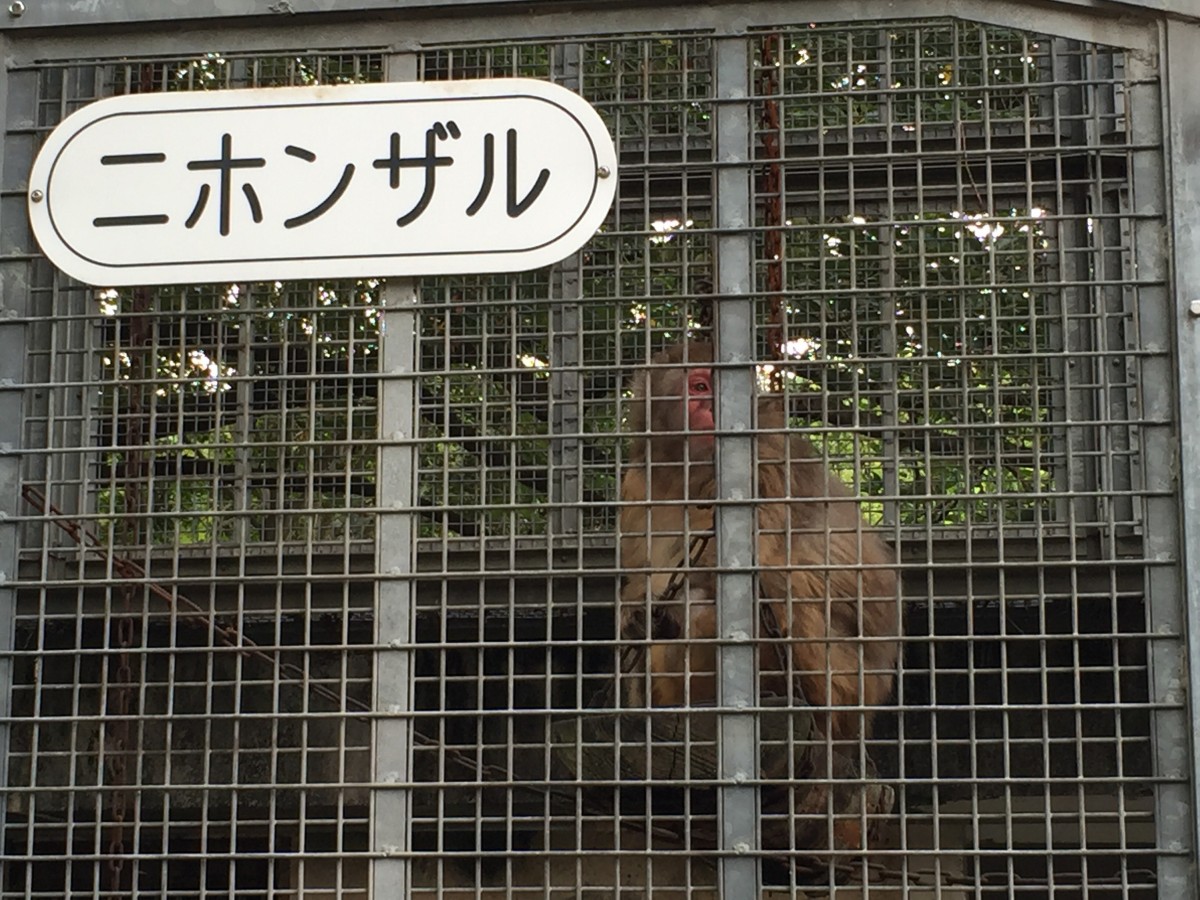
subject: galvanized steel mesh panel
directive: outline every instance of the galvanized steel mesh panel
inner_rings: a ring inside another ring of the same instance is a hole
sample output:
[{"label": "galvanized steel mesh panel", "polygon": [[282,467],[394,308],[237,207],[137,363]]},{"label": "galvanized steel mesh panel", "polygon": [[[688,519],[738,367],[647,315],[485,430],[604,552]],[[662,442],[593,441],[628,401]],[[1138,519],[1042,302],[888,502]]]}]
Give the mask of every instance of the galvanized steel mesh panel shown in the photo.
[{"label": "galvanized steel mesh panel", "polygon": [[[95,291],[71,283],[34,257],[28,286],[19,581],[15,615],[3,896],[361,897],[398,895],[397,870],[379,862],[410,859],[410,896],[616,896],[713,896],[722,812],[706,762],[719,748],[700,718],[680,717],[679,769],[647,780],[628,768],[645,747],[619,728],[603,741],[623,646],[616,626],[618,488],[627,457],[625,379],[658,348],[713,327],[719,292],[717,240],[736,231],[753,235],[754,327],[762,384],[786,389],[791,426],[809,431],[823,460],[861,496],[865,520],[893,546],[902,576],[904,647],[895,701],[861,751],[874,773],[828,775],[832,785],[884,784],[896,795],[866,855],[769,842],[800,820],[786,802],[763,821],[762,879],[782,895],[826,897],[833,883],[891,885],[897,896],[1153,897],[1164,860],[1185,858],[1155,814],[1156,747],[1186,738],[1163,717],[1183,701],[1153,693],[1153,642],[1179,643],[1176,556],[1147,549],[1164,519],[1163,460],[1145,449],[1172,421],[1145,413],[1148,393],[1170,392],[1168,351],[1141,340],[1146,323],[1169,316],[1161,280],[1141,276],[1164,251],[1138,238],[1166,213],[1144,181],[1161,175],[1156,72],[1115,49],[960,21],[937,20],[856,25],[763,25],[744,35],[678,33],[430,46],[412,55],[420,79],[530,76],[566,83],[596,106],[618,143],[621,183],[609,222],[580,254],[544,271],[421,280],[407,332],[375,282],[247,285]],[[109,93],[384,79],[385,55],[361,52],[36,65],[11,76],[35,98],[32,129],[9,122],[9,144],[27,147],[71,110]],[[744,53],[753,160],[743,165],[754,220],[729,227],[720,197],[718,45]],[[376,666],[400,656],[411,661],[411,712],[375,700]],[[387,723],[413,721],[411,776],[381,769]],[[381,611],[411,590],[413,635],[380,632]],[[381,540],[380,509],[409,524],[412,550]],[[406,826],[386,850],[372,830],[399,810]],[[788,791],[788,775],[765,776],[761,797]],[[411,368],[380,362],[411,339]],[[384,430],[385,409],[412,429]]]}]

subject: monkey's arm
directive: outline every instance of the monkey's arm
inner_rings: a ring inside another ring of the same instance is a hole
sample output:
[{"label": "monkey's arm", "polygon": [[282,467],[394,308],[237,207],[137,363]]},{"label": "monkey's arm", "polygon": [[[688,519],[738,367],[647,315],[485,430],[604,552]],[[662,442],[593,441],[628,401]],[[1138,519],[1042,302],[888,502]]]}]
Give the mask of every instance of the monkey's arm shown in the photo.
[{"label": "monkey's arm", "polygon": [[781,538],[767,534],[760,538],[761,587],[782,635],[790,639],[790,658],[809,706],[830,708],[829,733],[835,740],[852,739],[868,729],[873,713],[869,708],[885,702],[891,691],[896,653],[895,644],[872,639],[895,636],[895,577],[890,570],[860,567],[860,553],[870,562],[882,562],[883,546],[871,536],[840,532],[818,539],[811,535],[794,535],[789,553],[784,551]]},{"label": "monkey's arm", "polygon": [[619,520],[620,546],[620,565],[623,575],[621,594],[621,627],[623,636],[632,619],[646,613],[647,571],[650,567],[648,534],[651,526],[644,470],[638,467],[630,467],[623,475],[620,492],[621,506]]},{"label": "monkey's arm", "polygon": [[[647,502],[645,469],[629,468],[622,481],[621,540],[621,566],[623,573],[620,620],[622,637],[632,640],[655,639],[646,652],[650,673],[650,700],[656,706],[682,705],[686,698],[698,703],[713,699],[714,648],[709,639],[716,637],[716,615],[711,571],[690,573],[685,540],[707,534],[712,527],[711,511],[690,511],[677,500],[656,503],[653,508]],[[626,695],[631,706],[644,704],[644,682],[636,677],[628,679]],[[712,545],[703,552],[700,566],[712,566]],[[685,692],[685,673],[691,673],[690,690]],[[682,484],[677,491],[666,491],[684,496]],[[701,529],[695,535],[689,529]]]}]

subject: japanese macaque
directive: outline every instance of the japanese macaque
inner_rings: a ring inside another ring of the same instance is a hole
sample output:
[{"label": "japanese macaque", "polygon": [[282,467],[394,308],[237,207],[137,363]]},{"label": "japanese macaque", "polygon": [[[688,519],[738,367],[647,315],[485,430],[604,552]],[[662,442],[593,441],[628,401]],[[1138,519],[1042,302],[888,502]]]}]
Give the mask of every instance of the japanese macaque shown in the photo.
[{"label": "japanese macaque", "polygon": [[[759,645],[760,691],[791,695],[796,684],[823,732],[837,742],[868,735],[874,711],[890,697],[898,653],[899,610],[893,557],[883,541],[864,527],[856,503],[841,480],[829,473],[806,437],[787,433],[784,397],[766,393],[758,398],[754,457],[757,468],[757,576],[763,612]],[[693,705],[715,700],[717,616],[716,547],[712,535],[716,489],[714,458],[715,397],[710,343],[693,342],[673,346],[654,357],[652,366],[634,376],[628,426],[633,435],[630,462],[621,484],[621,634],[628,639],[648,638],[648,674],[629,673],[624,680],[625,701],[630,706],[646,705],[646,685],[653,706]]]}]

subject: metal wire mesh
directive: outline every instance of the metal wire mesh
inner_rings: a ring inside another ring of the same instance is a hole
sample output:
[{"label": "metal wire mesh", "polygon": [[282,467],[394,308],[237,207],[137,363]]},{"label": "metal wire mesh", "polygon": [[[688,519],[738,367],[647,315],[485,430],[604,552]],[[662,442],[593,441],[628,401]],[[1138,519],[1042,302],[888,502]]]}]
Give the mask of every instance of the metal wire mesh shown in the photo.
[{"label": "metal wire mesh", "polygon": [[[423,80],[516,76],[552,79],[582,93],[608,122],[621,158],[619,194],[608,223],[578,256],[536,273],[424,279],[403,322],[376,282],[236,285],[98,292],[75,285],[33,256],[27,292],[25,405],[19,425],[22,489],[1,896],[292,897],[416,896],[485,897],[715,896],[726,859],[750,858],[767,889],[813,898],[865,882],[900,896],[1153,897],[1164,867],[1189,857],[1154,802],[1180,781],[1159,775],[1156,753],[1187,736],[1175,726],[1183,701],[1154,688],[1154,647],[1180,644],[1177,555],[1150,548],[1175,503],[1155,443],[1173,424],[1161,411],[1171,356],[1143,334],[1168,317],[1159,247],[1138,238],[1166,212],[1147,184],[1162,175],[1157,70],[1113,48],[954,20],[758,27],[739,35],[688,32],[449,44],[414,53]],[[690,335],[730,339],[735,327],[721,241],[749,234],[754,381],[786,398],[789,429],[810,435],[818,458],[860,497],[865,527],[885,537],[901,579],[903,646],[898,684],[871,737],[815,766],[807,748],[824,746],[805,717],[757,706],[760,770],[735,786],[724,774],[715,708],[623,716],[616,678],[628,640],[617,624],[619,486],[629,463],[627,379],[657,351]],[[33,99],[32,129],[9,118],[8,144],[32,143],[70,111],[109,93],[384,79],[385,54],[369,51],[36,64],[11,74]],[[721,844],[731,786],[758,806],[757,844],[739,849]],[[378,673],[390,654],[412,660],[410,709],[384,704]],[[412,723],[411,776],[380,766],[387,722]],[[718,152],[730,108],[747,111],[751,159],[730,162]],[[872,834],[865,852],[811,832],[847,811]],[[412,591],[411,639],[380,626],[396,597]],[[724,94],[717,60],[739,55],[749,99]],[[751,217],[730,226],[728,178],[742,178]],[[384,512],[407,523],[411,551],[381,525]],[[411,339],[411,369],[382,362]],[[868,810],[859,798],[885,789],[892,801]],[[401,859],[407,885],[380,861]],[[378,838],[399,817],[398,844]],[[392,432],[388,409],[413,426]]]}]

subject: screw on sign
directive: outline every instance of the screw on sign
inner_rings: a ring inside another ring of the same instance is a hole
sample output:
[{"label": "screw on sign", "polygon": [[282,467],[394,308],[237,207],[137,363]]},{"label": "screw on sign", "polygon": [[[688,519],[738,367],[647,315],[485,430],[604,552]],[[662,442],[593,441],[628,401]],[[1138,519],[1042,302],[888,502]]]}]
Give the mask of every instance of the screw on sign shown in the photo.
[{"label": "screw on sign", "polygon": [[616,192],[616,160],[611,138],[597,113],[578,96],[559,86],[526,78],[489,81],[357,85],[121,96],[93,103],[66,119],[47,139],[30,175],[29,212],[37,239],[52,262],[77,279],[101,285],[166,283],[214,280],[439,274],[523,270],[553,263],[578,250],[603,222]]}]

